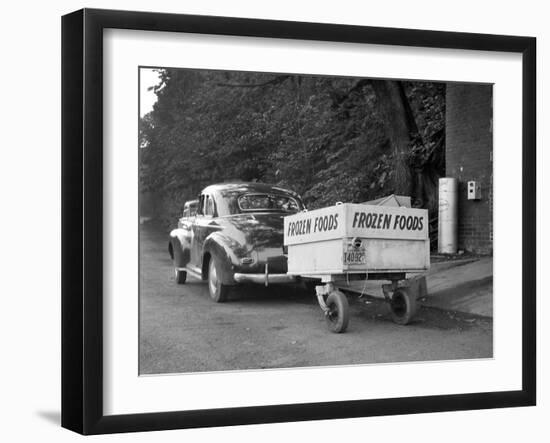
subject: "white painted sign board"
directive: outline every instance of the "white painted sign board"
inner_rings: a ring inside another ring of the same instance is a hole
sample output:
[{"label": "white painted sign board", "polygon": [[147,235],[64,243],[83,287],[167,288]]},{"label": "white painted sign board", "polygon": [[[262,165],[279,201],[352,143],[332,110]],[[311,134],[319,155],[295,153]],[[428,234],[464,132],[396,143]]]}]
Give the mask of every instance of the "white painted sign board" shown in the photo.
[{"label": "white painted sign board", "polygon": [[[405,207],[385,206],[346,203],[292,215],[284,218],[284,243],[288,248],[288,272],[294,274],[308,274],[376,271],[381,272],[417,272],[429,269],[429,242],[428,211],[423,209],[414,209]],[[358,246],[353,246],[352,239],[359,239]]]}]

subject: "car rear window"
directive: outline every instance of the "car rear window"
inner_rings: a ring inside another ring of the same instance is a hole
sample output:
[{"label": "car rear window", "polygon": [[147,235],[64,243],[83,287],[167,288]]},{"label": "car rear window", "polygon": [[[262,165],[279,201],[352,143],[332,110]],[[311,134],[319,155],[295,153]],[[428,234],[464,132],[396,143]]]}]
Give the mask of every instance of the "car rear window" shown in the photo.
[{"label": "car rear window", "polygon": [[289,196],[276,194],[249,193],[241,195],[238,197],[237,201],[239,209],[244,212],[251,211],[273,211],[296,212],[300,211],[300,206],[296,199]]}]

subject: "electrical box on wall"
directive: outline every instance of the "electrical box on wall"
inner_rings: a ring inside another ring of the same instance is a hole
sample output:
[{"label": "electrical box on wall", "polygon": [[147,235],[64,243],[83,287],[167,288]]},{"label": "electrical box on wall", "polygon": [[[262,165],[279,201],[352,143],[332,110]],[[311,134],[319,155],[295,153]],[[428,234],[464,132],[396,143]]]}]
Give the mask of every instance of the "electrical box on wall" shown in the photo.
[{"label": "electrical box on wall", "polygon": [[467,186],[468,200],[480,200],[481,198],[481,186],[479,182],[475,181],[468,181]]}]

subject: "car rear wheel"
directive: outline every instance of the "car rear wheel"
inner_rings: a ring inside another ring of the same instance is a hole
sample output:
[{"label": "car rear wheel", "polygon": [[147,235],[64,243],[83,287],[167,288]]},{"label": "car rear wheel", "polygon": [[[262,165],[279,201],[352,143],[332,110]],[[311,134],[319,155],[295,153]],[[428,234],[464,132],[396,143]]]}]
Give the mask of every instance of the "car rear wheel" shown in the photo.
[{"label": "car rear wheel", "polygon": [[210,296],[213,301],[217,303],[225,302],[227,299],[229,294],[230,288],[229,286],[223,284],[220,277],[221,275],[220,267],[218,261],[215,257],[211,257],[209,264],[208,279],[208,287]]}]

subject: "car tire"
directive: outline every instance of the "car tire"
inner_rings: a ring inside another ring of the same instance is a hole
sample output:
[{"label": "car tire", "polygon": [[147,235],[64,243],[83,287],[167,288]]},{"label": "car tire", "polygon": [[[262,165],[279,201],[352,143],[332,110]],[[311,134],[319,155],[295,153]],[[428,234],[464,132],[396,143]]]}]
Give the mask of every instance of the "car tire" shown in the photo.
[{"label": "car tire", "polygon": [[217,303],[221,303],[227,301],[230,290],[230,286],[223,284],[220,278],[219,279],[221,273],[220,266],[218,260],[215,256],[212,256],[209,262],[208,277],[208,288],[210,296],[213,301]]},{"label": "car tire", "polygon": [[327,327],[334,333],[341,333],[346,331],[349,321],[349,305],[346,297],[342,292],[335,290],[329,294],[326,300],[326,304],[329,310],[326,314]]},{"label": "car tire", "polygon": [[174,268],[175,272],[175,280],[178,285],[184,284],[186,282],[187,272],[176,267]]},{"label": "car tire", "polygon": [[405,325],[411,322],[418,309],[418,304],[415,295],[410,292],[407,288],[397,288],[394,292],[391,299],[390,304],[392,319],[396,324]]}]

